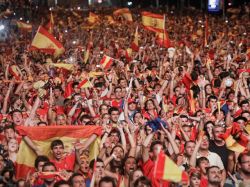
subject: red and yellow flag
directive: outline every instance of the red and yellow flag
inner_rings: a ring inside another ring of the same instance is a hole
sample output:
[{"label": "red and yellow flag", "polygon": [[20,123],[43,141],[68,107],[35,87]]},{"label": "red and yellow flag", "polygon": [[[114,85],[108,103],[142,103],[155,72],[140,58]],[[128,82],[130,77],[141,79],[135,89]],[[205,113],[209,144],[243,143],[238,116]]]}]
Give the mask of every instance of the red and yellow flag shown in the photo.
[{"label": "red and yellow flag", "polygon": [[226,143],[226,145],[228,149],[238,153],[244,152],[246,150],[248,142],[248,139],[246,135],[244,135],[244,134],[239,125],[239,124],[234,122],[232,126],[227,128],[225,133],[220,135],[220,137],[224,139]]},{"label": "red and yellow flag", "polygon": [[159,14],[150,13],[150,12],[143,11],[141,14],[142,14],[142,23],[145,29],[156,32],[164,32],[164,16]]},{"label": "red and yellow flag", "polygon": [[88,22],[91,24],[95,24],[99,22],[100,20],[99,16],[91,12],[89,13]]},{"label": "red and yellow flag", "polygon": [[165,30],[164,31],[163,33],[159,32],[156,32],[156,43],[160,46],[167,48],[169,48],[171,46],[170,41],[168,35]]},{"label": "red and yellow flag", "polygon": [[50,20],[46,26],[45,28],[46,28],[51,35],[53,32],[54,24],[54,20],[52,12],[50,14]]},{"label": "red and yellow flag", "polygon": [[104,55],[101,61],[100,60],[100,64],[104,70],[105,68],[106,70],[110,68],[113,62],[113,58],[110,57],[105,55],[105,57]]},{"label": "red and yellow flag", "polygon": [[52,54],[56,57],[63,53],[65,50],[63,46],[60,42],[56,40],[54,36],[52,35],[45,29],[41,26],[40,26],[31,44],[31,46],[30,50],[37,50],[41,51],[45,53]]},{"label": "red and yellow flag", "polygon": [[117,16],[121,15],[126,21],[133,22],[132,14],[131,13],[129,9],[127,8],[121,8],[123,9],[119,9],[113,12],[114,17],[115,16]]},{"label": "red and yellow flag", "polygon": [[126,48],[125,54],[126,60],[129,62],[133,61],[132,60],[132,50],[133,49],[129,48],[127,50]]},{"label": "red and yellow flag", "polygon": [[106,16],[107,22],[109,24],[115,24],[116,23],[112,16]]},{"label": "red and yellow flag", "polygon": [[[53,140],[58,139],[62,140],[64,144],[66,154],[67,153],[71,153],[74,149],[74,143],[82,143],[93,134],[100,136],[102,132],[102,128],[98,126],[57,126],[35,127],[30,127],[18,126],[17,129],[20,135],[27,135],[42,152],[45,155],[51,158],[50,144]],[[17,162],[16,160],[17,165],[16,169],[17,175],[17,179],[26,177],[28,172],[33,169],[36,156],[35,154],[26,143],[22,139],[17,156]],[[92,160],[94,157],[94,153],[98,153],[98,143],[100,140],[99,138],[94,142],[93,142],[89,149],[90,151],[90,155],[89,159]]]},{"label": "red and yellow flag", "polygon": [[9,70],[9,73],[17,80],[21,80],[21,76],[18,70],[18,66],[16,65],[11,65],[8,70]]},{"label": "red and yellow flag", "polygon": [[25,23],[21,21],[17,21],[16,24],[17,22],[17,27],[21,30],[29,32],[33,31],[32,30],[32,25],[30,24]]},{"label": "red and yellow flag", "polygon": [[91,82],[87,79],[82,80],[79,84],[78,87],[79,88],[87,88],[92,87],[92,86]]},{"label": "red and yellow flag", "polygon": [[188,180],[188,176],[186,172],[182,171],[167,155],[165,155],[163,151],[161,151],[158,156],[154,170],[154,175],[156,179],[165,180],[173,182],[181,182],[186,181]]},{"label": "red and yellow flag", "polygon": [[138,32],[138,28],[137,26],[134,37],[134,41],[132,42],[131,47],[134,51],[139,51],[139,39]]}]

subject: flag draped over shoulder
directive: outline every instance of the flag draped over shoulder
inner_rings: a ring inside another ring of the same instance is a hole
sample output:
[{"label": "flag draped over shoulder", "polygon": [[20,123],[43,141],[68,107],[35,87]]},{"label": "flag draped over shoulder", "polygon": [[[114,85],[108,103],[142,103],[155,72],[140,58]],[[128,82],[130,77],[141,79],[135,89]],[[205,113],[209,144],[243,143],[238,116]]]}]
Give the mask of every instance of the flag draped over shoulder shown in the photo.
[{"label": "flag draped over shoulder", "polygon": [[142,14],[142,23],[145,29],[156,32],[163,32],[164,30],[164,16],[159,14],[150,13],[150,12],[143,11],[141,14]]},{"label": "flag draped over shoulder", "polygon": [[32,30],[32,26],[33,25],[29,24],[19,21],[16,22],[18,28],[23,31],[31,32]]},{"label": "flag draped over shoulder", "polygon": [[40,26],[31,44],[30,50],[37,50],[41,51],[45,53],[52,54],[56,57],[63,53],[65,50],[63,46],[60,42],[56,40],[54,36],[52,35],[45,29],[41,26]]},{"label": "flag draped over shoulder", "polygon": [[[27,135],[42,152],[44,156],[45,155],[51,158],[50,147],[51,142],[56,139],[59,139],[63,141],[66,153],[71,153],[74,149],[74,143],[84,143],[92,134],[96,134],[100,136],[102,132],[102,128],[98,126],[57,126],[35,127],[28,127],[20,126],[16,128],[20,135]],[[19,150],[17,154],[16,167],[17,175],[17,179],[26,177],[28,172],[33,169],[36,156],[35,154],[26,143],[22,140],[20,144]],[[98,143],[100,140],[98,137],[95,142],[92,143],[89,148],[90,152],[90,160],[94,159],[94,153],[98,153]]]},{"label": "flag draped over shoulder", "polygon": [[133,22],[132,15],[129,9],[127,8],[121,8],[123,9],[119,9],[113,12],[114,17],[115,16],[117,16],[121,15],[126,21]]},{"label": "flag draped over shoulder", "polygon": [[158,156],[156,163],[154,173],[155,171],[154,175],[156,179],[165,180],[173,182],[179,182],[188,180],[188,176],[186,172],[182,171],[167,155],[165,155],[163,151],[161,151]]}]

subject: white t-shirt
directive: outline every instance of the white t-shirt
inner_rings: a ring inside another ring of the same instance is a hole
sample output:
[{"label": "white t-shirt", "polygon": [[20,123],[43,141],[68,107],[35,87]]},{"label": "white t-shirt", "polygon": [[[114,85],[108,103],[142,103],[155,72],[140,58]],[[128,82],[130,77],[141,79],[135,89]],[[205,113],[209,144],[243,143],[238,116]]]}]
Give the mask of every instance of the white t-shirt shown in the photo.
[{"label": "white t-shirt", "polygon": [[[224,168],[224,166],[220,156],[216,153],[208,151],[208,155],[206,157],[209,161],[209,165],[212,166],[218,166],[222,171]],[[198,153],[197,155],[197,159],[203,156]]]}]

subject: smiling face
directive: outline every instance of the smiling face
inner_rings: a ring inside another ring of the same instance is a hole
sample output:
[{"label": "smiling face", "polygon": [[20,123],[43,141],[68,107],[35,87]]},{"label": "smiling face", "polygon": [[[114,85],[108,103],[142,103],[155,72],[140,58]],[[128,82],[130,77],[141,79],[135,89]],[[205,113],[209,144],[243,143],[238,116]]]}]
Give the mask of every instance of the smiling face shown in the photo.
[{"label": "smiling face", "polygon": [[125,171],[126,173],[130,173],[134,171],[136,168],[136,162],[135,158],[128,158],[125,163],[125,167],[124,165],[125,169]]},{"label": "smiling face", "polygon": [[16,139],[10,139],[8,142],[8,151],[11,152],[17,152],[18,150],[18,143]]},{"label": "smiling face", "polygon": [[53,147],[52,151],[53,157],[57,160],[59,160],[63,157],[64,149],[62,145],[57,145]]},{"label": "smiling face", "polygon": [[14,112],[12,116],[13,122],[15,125],[23,125],[24,120],[23,117],[22,113],[20,112]]}]

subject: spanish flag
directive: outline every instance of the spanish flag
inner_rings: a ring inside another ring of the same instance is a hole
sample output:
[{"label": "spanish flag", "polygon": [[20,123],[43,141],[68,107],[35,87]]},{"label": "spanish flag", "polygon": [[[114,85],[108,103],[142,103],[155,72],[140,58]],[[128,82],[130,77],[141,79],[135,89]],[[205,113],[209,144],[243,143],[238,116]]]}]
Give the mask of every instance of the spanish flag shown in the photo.
[{"label": "spanish flag", "polygon": [[156,43],[160,46],[167,48],[169,48],[171,46],[170,41],[168,35],[165,30],[164,30],[163,34],[162,32],[156,32]]},{"label": "spanish flag", "polygon": [[91,12],[89,13],[88,22],[91,24],[95,24],[99,22],[100,20],[99,16]]},{"label": "spanish flag", "polygon": [[11,65],[9,68],[9,73],[17,80],[21,80],[21,78],[20,74],[18,70],[19,69],[17,65]]},{"label": "spanish flag", "polygon": [[115,24],[115,21],[112,16],[106,16],[107,22],[107,23],[113,25],[111,24]]},{"label": "spanish flag", "polygon": [[17,22],[17,27],[21,30],[29,32],[33,31],[32,30],[32,25],[30,24],[25,23],[21,21],[17,21],[16,24]]},{"label": "spanish flag", "polygon": [[[102,128],[98,126],[57,126],[35,127],[30,127],[19,126],[17,129],[19,134],[24,136],[28,136],[41,151],[45,155],[51,158],[51,154],[50,147],[51,142],[56,139],[59,139],[63,141],[66,153],[71,153],[74,148],[74,143],[82,143],[93,134],[100,136],[102,132]],[[19,150],[17,154],[16,168],[17,176],[16,174],[17,179],[24,178],[26,177],[28,172],[33,169],[36,156],[35,154],[26,143],[22,140],[20,144]],[[95,142],[92,143],[89,148],[90,152],[90,157],[88,158],[92,161],[94,154],[98,152],[98,146],[99,138],[97,138]]]},{"label": "spanish flag", "polygon": [[133,61],[132,60],[132,50],[133,49],[129,48],[127,50],[126,48],[125,54],[126,60],[129,62]]},{"label": "spanish flag", "polygon": [[73,64],[63,63],[50,63],[52,64],[48,64],[55,67],[60,68],[71,71],[72,70],[74,69],[74,65]]},{"label": "spanish flag", "polygon": [[101,59],[100,64],[102,68],[107,70],[108,69],[110,68],[113,62],[113,58],[110,57],[105,55],[104,57],[103,55],[102,61]]},{"label": "spanish flag", "polygon": [[121,15],[125,20],[129,22],[133,22],[132,15],[129,9],[127,8],[121,8],[123,9],[119,9],[113,12],[114,17],[115,16],[117,16]]},{"label": "spanish flag", "polygon": [[91,82],[87,79],[82,80],[79,84],[78,87],[79,88],[87,88],[92,87],[92,86]]},{"label": "spanish flag", "polygon": [[247,147],[248,142],[248,138],[246,136],[240,128],[239,124],[235,122],[234,122],[231,127],[229,127],[227,128],[225,133],[220,135],[220,137],[224,139],[226,143],[227,148],[232,151],[240,153],[245,151]]},{"label": "spanish flag", "polygon": [[52,12],[50,14],[50,20],[48,24],[47,23],[46,28],[51,35],[53,32],[54,24],[54,20]]},{"label": "spanish flag", "polygon": [[134,36],[134,40],[131,45],[131,48],[135,51],[139,51],[139,39],[138,32],[138,28],[137,26]]},{"label": "spanish flag", "polygon": [[92,39],[91,40],[88,44],[87,49],[84,54],[84,63],[87,63],[89,59],[90,51],[91,47],[92,49],[93,44]]},{"label": "spanish flag", "polygon": [[186,172],[182,171],[167,155],[165,155],[163,151],[161,151],[158,156],[156,162],[154,173],[154,175],[156,179],[165,180],[173,182],[181,182],[186,181],[188,180],[188,176]]},{"label": "spanish flag", "polygon": [[101,72],[92,71],[88,73],[88,76],[91,77],[103,76],[104,74],[105,73]]},{"label": "spanish flag", "polygon": [[164,32],[164,17],[163,15],[155,14],[148,12],[144,11],[140,14],[142,14],[142,23],[145,29],[156,32]]},{"label": "spanish flag", "polygon": [[41,51],[45,53],[52,54],[56,57],[63,53],[65,50],[61,43],[55,39],[56,38],[52,35],[45,29],[41,26],[40,26],[31,44],[30,50],[37,50]]}]

